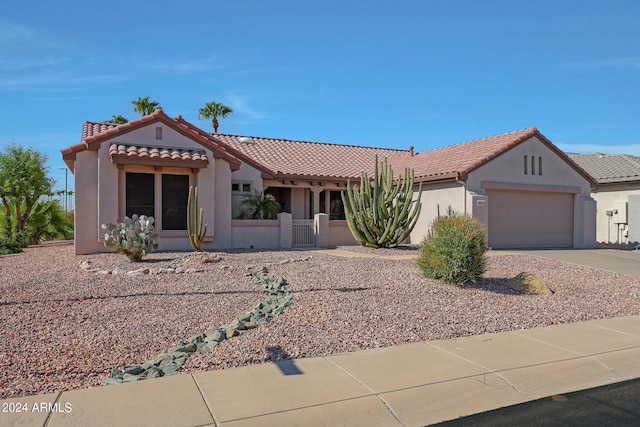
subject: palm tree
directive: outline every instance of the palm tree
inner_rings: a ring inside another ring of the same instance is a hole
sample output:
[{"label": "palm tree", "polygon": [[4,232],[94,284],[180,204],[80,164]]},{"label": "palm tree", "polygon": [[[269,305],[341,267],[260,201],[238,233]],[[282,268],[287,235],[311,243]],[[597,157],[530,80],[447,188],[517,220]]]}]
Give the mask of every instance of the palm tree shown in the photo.
[{"label": "palm tree", "polygon": [[249,219],[275,219],[280,211],[280,206],[273,195],[258,191],[254,191],[254,194],[247,194],[244,198],[240,206],[241,217]]},{"label": "palm tree", "polygon": [[106,121],[107,123],[120,124],[124,124],[128,123],[128,119],[121,115],[112,115],[112,117],[110,120]]},{"label": "palm tree", "polygon": [[140,97],[136,100],[130,101],[134,106],[134,112],[139,112],[143,116],[151,114],[154,111],[161,108],[160,104],[156,101],[150,101],[150,96]]},{"label": "palm tree", "polygon": [[205,106],[199,110],[199,119],[211,119],[214,130],[214,133],[217,133],[219,125],[217,118],[219,117],[224,118],[228,115],[233,113],[233,109],[219,102],[212,101],[205,104]]}]

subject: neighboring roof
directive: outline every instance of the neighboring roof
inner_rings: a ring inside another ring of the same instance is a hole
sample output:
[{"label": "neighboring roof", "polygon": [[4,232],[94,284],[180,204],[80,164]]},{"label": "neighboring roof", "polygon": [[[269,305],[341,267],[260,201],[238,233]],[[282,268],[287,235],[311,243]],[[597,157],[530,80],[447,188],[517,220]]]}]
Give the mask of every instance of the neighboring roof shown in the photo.
[{"label": "neighboring roof", "polygon": [[600,153],[580,154],[569,153],[568,156],[594,177],[599,184],[623,182],[640,181],[640,157],[626,154],[604,154]]},{"label": "neighboring roof", "polygon": [[535,137],[553,151],[592,184],[596,183],[594,179],[534,127],[505,133],[422,152],[412,157],[407,157],[393,160],[392,165],[396,168],[413,168],[416,181],[428,181],[455,178],[465,180],[469,173],[519,144],[531,138]]},{"label": "neighboring roof", "polygon": [[219,146],[213,136],[205,132],[178,116],[174,118],[168,117],[161,109],[157,109],[151,114],[140,117],[125,124],[117,125],[111,123],[97,122],[84,122],[82,130],[82,139],[80,143],[74,145],[61,150],[65,163],[73,172],[76,153],[89,149],[98,149],[101,143],[153,123],[160,122],[191,139],[201,144],[212,151],[214,157],[223,159],[229,163],[232,170],[237,170],[241,162],[234,157],[226,153],[224,149]]},{"label": "neighboring roof", "polygon": [[249,163],[276,178],[333,178],[340,179],[359,178],[362,171],[370,172],[374,169],[375,155],[381,161],[386,158],[410,157],[409,150],[390,149],[340,144],[314,142],[258,137],[252,137],[224,134],[214,134],[215,138],[221,141],[231,154],[242,156],[249,159]]}]

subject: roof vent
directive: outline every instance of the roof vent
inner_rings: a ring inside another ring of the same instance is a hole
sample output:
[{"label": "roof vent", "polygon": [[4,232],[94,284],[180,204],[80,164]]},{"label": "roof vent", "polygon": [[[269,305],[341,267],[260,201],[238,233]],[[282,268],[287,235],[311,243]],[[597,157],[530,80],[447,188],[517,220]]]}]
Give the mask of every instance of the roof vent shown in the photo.
[{"label": "roof vent", "polygon": [[242,137],[238,137],[238,141],[242,143],[249,144],[255,144],[255,142],[251,137],[241,136]]}]

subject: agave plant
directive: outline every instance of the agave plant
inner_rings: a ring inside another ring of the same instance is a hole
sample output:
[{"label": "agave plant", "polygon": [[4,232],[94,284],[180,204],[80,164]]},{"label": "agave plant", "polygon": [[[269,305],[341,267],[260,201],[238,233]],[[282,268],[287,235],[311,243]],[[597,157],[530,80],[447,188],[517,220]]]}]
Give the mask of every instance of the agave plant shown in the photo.
[{"label": "agave plant", "polygon": [[102,225],[102,229],[110,231],[104,235],[104,246],[109,251],[115,251],[127,255],[130,260],[136,262],[141,261],[142,257],[153,250],[158,248],[158,236],[154,229],[154,218],[150,216],[133,214],[131,218],[125,216],[123,220],[114,224],[110,223]]}]

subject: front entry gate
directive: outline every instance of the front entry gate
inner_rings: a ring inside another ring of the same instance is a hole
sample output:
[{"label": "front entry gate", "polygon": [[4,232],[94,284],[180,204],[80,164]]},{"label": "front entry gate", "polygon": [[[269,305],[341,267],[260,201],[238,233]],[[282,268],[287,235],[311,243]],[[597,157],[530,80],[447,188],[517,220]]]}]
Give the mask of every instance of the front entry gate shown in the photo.
[{"label": "front entry gate", "polygon": [[302,220],[292,220],[292,245],[297,247],[304,246],[314,246],[314,238],[315,234],[314,227],[314,219],[306,219]]}]

